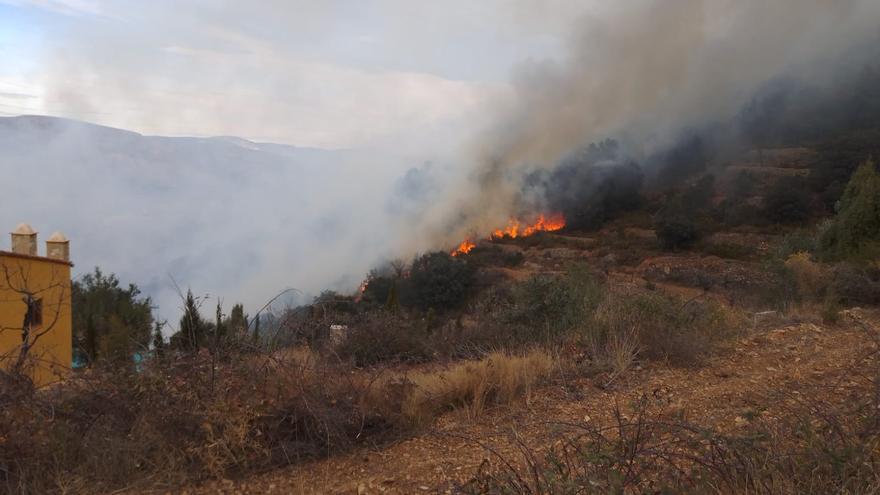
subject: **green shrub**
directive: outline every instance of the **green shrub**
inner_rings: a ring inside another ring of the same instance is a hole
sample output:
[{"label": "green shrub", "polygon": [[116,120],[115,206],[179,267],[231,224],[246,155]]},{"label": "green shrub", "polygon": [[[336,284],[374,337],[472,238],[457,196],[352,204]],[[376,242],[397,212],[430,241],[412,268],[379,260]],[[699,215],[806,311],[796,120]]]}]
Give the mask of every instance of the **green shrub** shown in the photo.
[{"label": "green shrub", "polygon": [[396,282],[393,277],[387,276],[375,275],[371,272],[364,287],[361,299],[363,303],[376,306],[383,306],[388,303],[389,297],[394,287]]},{"label": "green shrub", "polygon": [[[131,284],[126,288],[122,287],[117,277],[113,274],[105,275],[97,266],[92,273],[88,273],[72,283],[72,329],[75,352],[90,364],[101,362],[108,363],[120,363],[131,362],[133,349],[147,347],[150,341],[153,319],[151,298],[142,296],[137,285]],[[112,355],[101,355],[102,348],[112,350]]]},{"label": "green shrub", "polygon": [[655,235],[664,249],[674,250],[688,247],[698,242],[706,233],[708,220],[705,214],[700,214],[699,209],[705,206],[695,203],[692,199],[700,199],[698,195],[689,195],[685,193],[680,193],[669,200],[654,216],[654,223]]},{"label": "green shrub", "polygon": [[649,359],[666,360],[675,365],[691,365],[700,363],[711,351],[715,343],[728,336],[731,328],[728,317],[719,304],[710,301],[685,303],[675,298],[653,292],[631,295],[611,294],[602,301],[591,321],[586,322],[582,330],[589,348],[597,352],[607,348],[606,343],[613,338],[633,334],[637,340],[641,355]]},{"label": "green shrub", "polygon": [[816,236],[805,230],[798,230],[785,235],[779,245],[775,247],[772,253],[773,257],[780,260],[787,260],[791,255],[803,252],[813,254],[817,252],[818,245]]},{"label": "green shrub", "polygon": [[499,319],[501,323],[507,325],[517,335],[517,339],[524,342],[552,342],[567,334],[595,310],[602,298],[603,288],[587,270],[583,265],[572,265],[564,276],[538,275],[514,287],[511,294],[511,302]]},{"label": "green shrub", "polygon": [[493,245],[487,246],[478,246],[472,249],[466,256],[467,262],[477,267],[488,266],[514,267],[522,264],[524,260],[524,256],[521,251],[505,249],[500,246]]},{"label": "green shrub", "polygon": [[880,258],[880,177],[872,161],[868,161],[859,167],[853,174],[838,204],[837,215],[820,239],[822,252],[825,258],[835,260],[875,260]]},{"label": "green shrub", "polygon": [[422,310],[446,311],[460,307],[469,293],[474,280],[475,270],[467,261],[453,257],[445,252],[433,252],[418,257],[414,260],[410,272],[410,276],[402,281],[401,300],[402,304]]}]

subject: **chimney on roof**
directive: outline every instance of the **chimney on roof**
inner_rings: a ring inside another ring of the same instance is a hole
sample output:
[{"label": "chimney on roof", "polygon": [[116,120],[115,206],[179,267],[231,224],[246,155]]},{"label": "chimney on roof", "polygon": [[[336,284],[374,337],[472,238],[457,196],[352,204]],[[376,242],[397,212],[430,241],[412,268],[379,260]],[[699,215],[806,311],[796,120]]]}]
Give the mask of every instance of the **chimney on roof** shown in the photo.
[{"label": "chimney on roof", "polygon": [[21,223],[16,228],[11,234],[12,242],[12,252],[19,254],[34,256],[37,256],[37,234],[29,224]]},{"label": "chimney on roof", "polygon": [[48,258],[65,261],[69,261],[69,240],[60,232],[55,232],[46,240],[46,255]]}]

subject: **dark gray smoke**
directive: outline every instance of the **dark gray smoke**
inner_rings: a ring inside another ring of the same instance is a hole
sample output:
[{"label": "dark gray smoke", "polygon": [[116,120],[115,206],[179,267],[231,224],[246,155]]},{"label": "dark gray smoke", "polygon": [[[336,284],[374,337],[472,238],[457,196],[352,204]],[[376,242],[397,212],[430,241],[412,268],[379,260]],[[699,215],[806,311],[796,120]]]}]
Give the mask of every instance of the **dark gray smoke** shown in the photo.
[{"label": "dark gray smoke", "polygon": [[[784,76],[825,86],[832,80],[834,62],[876,39],[880,22],[880,3],[873,0],[781,0],[770,2],[751,0],[644,0],[633,2],[618,2],[598,16],[582,17],[570,38],[569,51],[558,60],[529,61],[515,70],[515,98],[499,112],[498,124],[486,131],[470,148],[477,165],[473,184],[459,184],[448,212],[434,219],[437,230],[459,218],[461,227],[453,230],[452,240],[470,232],[487,232],[527,205],[542,205],[534,196],[535,169],[558,170],[537,180],[548,193],[543,206],[562,208],[593,194],[602,194],[595,212],[573,220],[587,227],[627,202],[616,201],[640,181],[634,162],[649,176],[661,175],[667,182],[688,175],[715,157],[717,133],[704,131],[721,122],[726,132],[742,108],[767,84]],[[620,145],[613,158],[605,159],[585,146],[614,137]],[[675,170],[648,169],[647,165],[681,162],[690,162]]]}]

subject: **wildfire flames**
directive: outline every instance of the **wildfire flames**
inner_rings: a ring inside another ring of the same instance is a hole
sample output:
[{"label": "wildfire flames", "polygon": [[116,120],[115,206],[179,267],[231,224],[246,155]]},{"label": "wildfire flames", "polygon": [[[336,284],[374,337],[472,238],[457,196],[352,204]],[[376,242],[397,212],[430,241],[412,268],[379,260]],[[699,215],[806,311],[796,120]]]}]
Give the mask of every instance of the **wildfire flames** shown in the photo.
[{"label": "wildfire flames", "polygon": [[565,227],[565,219],[561,214],[557,214],[546,216],[542,214],[533,225],[524,225],[515,219],[511,219],[506,228],[495,230],[491,236],[494,239],[500,239],[506,237],[512,238],[523,237],[527,237],[538,232],[547,232],[558,231]]},{"label": "wildfire flames", "polygon": [[358,291],[354,298],[354,303],[359,303],[362,299],[367,287],[371,281],[371,277],[369,277],[360,283]]},{"label": "wildfire flames", "polygon": [[468,239],[466,239],[454,250],[452,251],[451,255],[456,256],[469,253],[477,245]]},{"label": "wildfire flames", "polygon": [[[539,232],[547,232],[558,231],[565,227],[565,218],[560,214],[545,215],[541,214],[534,224],[525,224],[516,219],[511,219],[505,228],[496,230],[490,235],[490,239],[495,239],[527,237]],[[468,253],[477,245],[469,239],[466,239],[455,249],[451,253],[452,256],[457,256]]]}]

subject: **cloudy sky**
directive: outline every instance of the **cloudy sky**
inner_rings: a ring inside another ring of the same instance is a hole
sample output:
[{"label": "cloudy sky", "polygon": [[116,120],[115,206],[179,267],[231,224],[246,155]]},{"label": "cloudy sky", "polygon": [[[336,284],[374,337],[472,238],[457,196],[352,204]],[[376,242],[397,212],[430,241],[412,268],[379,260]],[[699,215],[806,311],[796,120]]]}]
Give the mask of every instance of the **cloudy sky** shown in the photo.
[{"label": "cloudy sky", "polygon": [[39,114],[62,116],[158,135],[229,135],[296,145],[335,148],[378,146],[405,141],[418,148],[429,135],[432,143],[457,137],[455,129],[474,125],[484,106],[507,96],[511,66],[532,59],[545,59],[559,53],[572,18],[589,11],[588,2],[575,0],[457,0],[442,2],[399,0],[265,0],[242,2],[235,0],[0,0],[0,115]]}]

